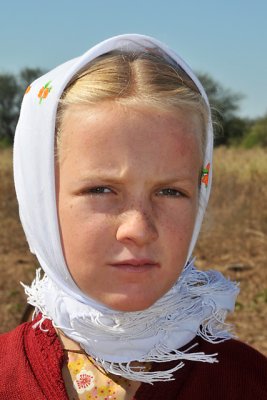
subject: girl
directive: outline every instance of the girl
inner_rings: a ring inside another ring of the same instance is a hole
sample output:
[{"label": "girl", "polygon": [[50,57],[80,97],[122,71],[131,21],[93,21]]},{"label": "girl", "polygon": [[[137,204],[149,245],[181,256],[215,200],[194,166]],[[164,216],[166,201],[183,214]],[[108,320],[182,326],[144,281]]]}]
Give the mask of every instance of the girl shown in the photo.
[{"label": "girl", "polygon": [[14,174],[21,219],[31,251],[36,255],[44,272],[42,278],[39,270],[31,287],[25,287],[29,303],[35,307],[35,319],[30,323],[26,323],[1,338],[1,399],[103,399],[107,400],[136,399],[267,399],[266,383],[267,364],[265,358],[254,350],[232,339],[224,320],[227,312],[234,309],[237,286],[215,271],[201,272],[196,269],[191,255],[197,239],[210,191],[212,166],[212,123],[207,97],[200,83],[187,65],[171,50],[153,38],[137,35],[122,35],[100,43],[82,56],[60,66],[34,82],[26,91],[15,138],[14,153]]}]

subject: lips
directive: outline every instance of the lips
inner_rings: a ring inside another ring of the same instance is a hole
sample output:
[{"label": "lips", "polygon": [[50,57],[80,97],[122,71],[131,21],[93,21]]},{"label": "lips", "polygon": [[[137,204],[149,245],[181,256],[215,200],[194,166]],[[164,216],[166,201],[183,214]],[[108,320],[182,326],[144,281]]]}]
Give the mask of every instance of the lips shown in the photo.
[{"label": "lips", "polygon": [[159,263],[147,258],[135,258],[133,259],[128,259],[113,263],[110,265],[118,270],[129,272],[146,272],[151,270],[152,269],[159,268]]}]

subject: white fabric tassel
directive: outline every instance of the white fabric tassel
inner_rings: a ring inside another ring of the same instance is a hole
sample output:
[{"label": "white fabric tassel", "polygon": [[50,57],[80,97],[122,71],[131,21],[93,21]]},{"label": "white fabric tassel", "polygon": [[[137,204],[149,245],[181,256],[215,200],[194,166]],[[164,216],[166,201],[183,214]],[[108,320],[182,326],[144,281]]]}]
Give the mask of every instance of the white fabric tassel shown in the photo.
[{"label": "white fabric tassel", "polygon": [[[216,354],[207,355],[201,352],[191,352],[192,347],[184,351],[177,350],[191,341],[195,336],[199,336],[208,342],[215,343],[223,341],[232,337],[230,325],[224,322],[228,311],[233,310],[236,296],[239,290],[236,284],[224,278],[221,273],[213,271],[198,271],[194,266],[192,261],[184,270],[177,282],[168,292],[151,307],[140,312],[120,312],[109,309],[89,299],[86,304],[74,299],[61,289],[46,275],[42,278],[39,270],[30,288],[23,285],[29,301],[42,315],[41,319],[33,326],[42,328],[42,324],[45,319],[51,319],[55,327],[60,329],[70,338],[77,342],[95,361],[97,365],[103,368],[107,372],[122,376],[127,379],[150,383],[173,379],[173,373],[184,365],[182,360],[198,361],[211,363],[216,362]],[[135,360],[140,363],[178,361],[182,361],[173,368],[165,371],[147,371],[132,364]],[[68,309],[67,315],[64,309]]]}]

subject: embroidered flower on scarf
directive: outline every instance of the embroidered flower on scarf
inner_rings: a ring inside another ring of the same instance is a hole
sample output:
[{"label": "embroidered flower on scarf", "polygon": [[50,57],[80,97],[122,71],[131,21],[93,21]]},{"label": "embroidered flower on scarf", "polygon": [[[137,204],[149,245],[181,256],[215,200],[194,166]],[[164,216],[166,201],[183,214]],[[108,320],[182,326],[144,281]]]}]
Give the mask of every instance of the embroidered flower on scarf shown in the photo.
[{"label": "embroidered flower on scarf", "polygon": [[49,81],[39,90],[38,95],[39,100],[40,98],[39,104],[41,104],[43,100],[47,98],[48,95],[52,89],[52,86],[50,86],[51,82],[52,81]]},{"label": "embroidered flower on scarf", "polygon": [[210,167],[210,163],[208,163],[204,169],[203,167],[201,179],[201,183],[204,183],[206,188],[207,188],[209,181],[209,175]]},{"label": "embroidered flower on scarf", "polygon": [[77,392],[77,393],[81,394],[92,389],[94,387],[95,379],[95,378],[92,372],[82,369],[79,374],[76,375],[76,379],[74,382],[74,386]]},{"label": "embroidered flower on scarf", "polygon": [[30,85],[26,88],[25,93],[25,94],[29,93],[29,92],[31,89],[31,85]]}]

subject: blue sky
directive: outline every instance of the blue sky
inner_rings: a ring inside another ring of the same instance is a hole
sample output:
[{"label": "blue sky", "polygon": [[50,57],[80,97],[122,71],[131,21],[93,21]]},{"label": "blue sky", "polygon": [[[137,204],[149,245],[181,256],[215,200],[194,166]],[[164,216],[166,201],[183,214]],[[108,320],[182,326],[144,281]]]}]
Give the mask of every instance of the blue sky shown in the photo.
[{"label": "blue sky", "polygon": [[243,93],[245,97],[240,104],[240,115],[252,117],[260,116],[267,112],[267,0],[186,0],[182,1],[176,0],[134,0],[130,1],[114,0],[46,0],[42,2],[35,0],[10,0],[2,2],[0,16],[0,72],[17,72],[24,67],[40,67],[48,70],[69,59],[79,55],[98,42],[111,36],[123,33],[140,33],[154,36],[175,49],[195,71],[207,72],[224,86],[235,92]]}]

